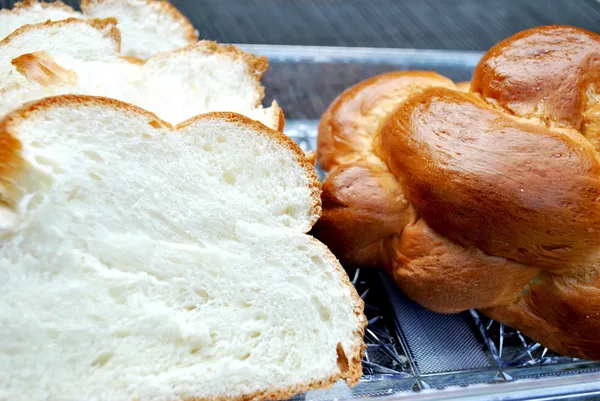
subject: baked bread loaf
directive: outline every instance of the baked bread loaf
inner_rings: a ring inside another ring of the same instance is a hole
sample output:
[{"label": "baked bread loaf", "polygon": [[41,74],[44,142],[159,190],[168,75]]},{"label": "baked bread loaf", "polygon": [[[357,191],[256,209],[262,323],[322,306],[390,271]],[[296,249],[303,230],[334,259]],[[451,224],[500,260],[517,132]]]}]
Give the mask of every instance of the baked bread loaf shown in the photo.
[{"label": "baked bread loaf", "polygon": [[26,0],[15,4],[14,8],[0,10],[0,39],[4,38],[23,25],[35,24],[50,21],[56,21],[71,18],[104,18],[113,17],[118,20],[118,28],[123,33],[122,55],[140,59],[147,59],[160,52],[175,50],[197,42],[197,34],[192,24],[168,1],[156,0],[81,0],[82,13],[59,1],[49,3],[36,0]]},{"label": "baked bread loaf", "polygon": [[330,172],[323,185],[323,216],[313,231],[345,264],[380,267],[391,274],[400,288],[421,305],[438,312],[452,313],[478,307],[487,315],[517,329],[559,353],[582,358],[600,359],[600,192],[600,162],[597,150],[600,121],[599,83],[600,37],[594,33],[566,26],[546,26],[522,32],[492,47],[478,64],[468,93],[461,92],[451,80],[431,72],[397,72],[374,77],[345,91],[331,105],[320,121],[317,157],[322,168]]},{"label": "baked bread loaf", "polygon": [[0,42],[0,116],[7,113],[27,102],[49,96],[63,94],[79,94],[110,97],[140,106],[157,114],[163,119],[173,124],[179,123],[198,114],[215,111],[228,111],[243,114],[272,128],[282,130],[284,122],[283,113],[275,101],[269,109],[261,106],[264,93],[260,80],[268,65],[267,59],[243,52],[232,46],[224,46],[208,41],[201,41],[179,50],[159,54],[143,62],[134,62],[119,55],[120,36],[114,17],[102,20],[87,20],[73,19],[23,26]]},{"label": "baked bread loaf", "polygon": [[320,216],[320,187],[314,171],[298,146],[284,135],[233,112],[204,114],[174,127],[150,113],[128,104],[105,98],[67,95],[42,99],[12,113],[0,122],[0,339],[0,398],[14,400],[248,400],[285,399],[310,389],[331,386],[338,378],[353,383],[360,377],[364,326],[363,303],[337,260],[326,247],[306,233]]}]

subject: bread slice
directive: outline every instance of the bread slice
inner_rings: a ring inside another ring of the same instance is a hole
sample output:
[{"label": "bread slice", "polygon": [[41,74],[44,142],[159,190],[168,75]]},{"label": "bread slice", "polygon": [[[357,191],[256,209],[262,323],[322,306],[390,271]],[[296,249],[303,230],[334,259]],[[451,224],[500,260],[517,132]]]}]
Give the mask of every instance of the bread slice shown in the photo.
[{"label": "bread slice", "polygon": [[[0,114],[5,114],[24,103],[43,97],[67,93],[106,96],[137,105],[156,113],[162,118],[175,124],[202,113],[214,111],[230,111],[240,113],[276,129],[283,129],[283,115],[277,103],[266,109],[260,106],[265,92],[259,81],[268,65],[266,58],[246,53],[232,46],[224,46],[208,41],[202,41],[180,50],[159,54],[144,62],[134,62],[119,56],[119,33],[113,18],[103,20],[79,20],[75,19],[24,26],[10,35],[0,43]],[[56,79],[56,70],[72,72],[64,83]],[[45,74],[53,79],[44,79]]]},{"label": "bread slice", "polygon": [[184,47],[198,41],[198,35],[192,24],[168,1],[146,0],[81,0],[81,7],[84,14],[89,18],[100,18],[117,17],[119,25],[119,30],[123,33],[122,46],[122,55],[143,59],[147,59],[155,54]]},{"label": "bread slice", "polygon": [[121,36],[114,18],[84,21],[80,19],[71,18],[64,20],[22,26],[0,41],[0,89],[18,83],[27,85],[27,77],[16,73],[16,68],[12,64],[12,60],[24,54],[42,51],[66,64],[78,61],[82,63],[91,62],[118,62],[125,65],[125,60],[121,60],[119,53]]},{"label": "bread slice", "polygon": [[172,5],[168,1],[150,0],[83,0],[81,4],[83,13],[76,11],[69,6],[59,1],[48,3],[35,0],[27,0],[16,4],[11,10],[0,10],[0,39],[4,38],[15,30],[24,25],[36,24],[48,21],[57,21],[70,18],[104,18],[113,17],[117,19],[119,28],[123,35],[122,55],[140,59],[146,59],[157,53],[178,49],[197,42],[197,34],[192,24]]},{"label": "bread slice", "polygon": [[49,20],[56,21],[71,18],[82,18],[82,14],[69,6],[59,1],[48,3],[35,0],[27,0],[27,1],[15,3],[12,9],[0,9],[0,39],[4,38],[19,28],[24,25],[34,24],[44,22]]},{"label": "bread slice", "polygon": [[313,169],[297,146],[284,135],[235,113],[213,113],[200,116],[174,127],[138,107],[105,98],[70,95],[39,100],[11,114],[0,123],[0,186],[2,202],[0,265],[0,396],[12,400],[247,400],[284,399],[307,390],[331,385],[340,378],[353,384],[361,374],[362,335],[365,322],[363,304],[340,265],[327,248],[306,233],[320,215],[319,185]]}]

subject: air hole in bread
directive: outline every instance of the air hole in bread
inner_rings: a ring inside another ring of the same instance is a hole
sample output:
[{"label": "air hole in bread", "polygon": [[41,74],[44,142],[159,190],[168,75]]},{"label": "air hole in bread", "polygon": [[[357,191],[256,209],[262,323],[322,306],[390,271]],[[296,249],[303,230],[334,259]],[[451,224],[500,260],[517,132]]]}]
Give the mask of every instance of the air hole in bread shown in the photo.
[{"label": "air hole in bread", "polygon": [[91,364],[91,366],[100,367],[102,367],[106,365],[113,356],[113,353],[109,352],[104,352],[99,355]]},{"label": "air hole in bread", "polygon": [[131,331],[127,329],[119,329],[115,331],[114,330],[113,336],[117,338],[125,338],[131,336]]},{"label": "air hole in bread", "polygon": [[315,296],[311,296],[311,300],[313,304],[317,310],[322,321],[325,322],[329,321],[331,317],[331,313],[329,309]]},{"label": "air hole in bread", "polygon": [[26,199],[26,209],[29,213],[30,212],[34,210],[40,205],[43,203],[46,198],[44,194],[40,193],[36,193]]},{"label": "air hole in bread", "polygon": [[166,259],[170,262],[175,264],[180,265],[183,263],[181,259],[177,257],[171,256],[170,256]]},{"label": "air hole in bread", "polygon": [[225,143],[226,141],[226,137],[224,136],[218,136],[217,138],[217,142],[221,143]]},{"label": "air hole in bread", "polygon": [[119,304],[123,304],[127,303],[125,298],[119,289],[115,288],[109,288],[108,292],[110,296],[114,299],[115,303]]},{"label": "air hole in bread", "polygon": [[236,175],[232,172],[231,171],[227,171],[223,174],[223,178],[226,183],[230,185],[235,185],[237,179]]},{"label": "air hole in bread", "polygon": [[336,349],[337,355],[337,363],[338,367],[342,373],[344,373],[348,371],[349,367],[349,362],[347,357],[345,353],[341,342],[338,342]]},{"label": "air hole in bread", "polygon": [[196,306],[194,305],[186,305],[185,308],[186,310],[191,311],[195,310],[196,308]]},{"label": "air hole in bread", "polygon": [[68,201],[72,201],[72,200],[76,199],[77,196],[80,190],[80,187],[75,187],[69,192],[68,197]]},{"label": "air hole in bread", "polygon": [[249,353],[247,353],[243,355],[238,358],[238,359],[244,361],[242,360],[247,360],[250,356],[251,354]]},{"label": "air hole in bread", "polygon": [[88,159],[96,161],[102,163],[104,162],[104,158],[98,153],[94,151],[88,150],[82,152]]},{"label": "air hole in bread", "polygon": [[260,337],[262,333],[259,331],[254,331],[250,332],[250,337],[252,338],[256,338]]},{"label": "air hole in bread", "polygon": [[322,258],[318,256],[311,256],[311,261],[317,265],[321,265],[325,263],[324,262]]},{"label": "air hole in bread", "polygon": [[42,143],[38,141],[32,141],[31,144],[32,147],[36,147],[37,148],[42,147]]},{"label": "air hole in bread", "polygon": [[90,171],[89,175],[91,178],[97,181],[101,181],[102,179],[103,178],[99,175],[95,173],[91,172]]},{"label": "air hole in bread", "polygon": [[196,354],[200,351],[200,347],[195,347],[190,350],[190,354]]},{"label": "air hole in bread", "polygon": [[50,167],[54,173],[59,174],[64,173],[64,169],[63,169],[58,165],[56,161],[52,160],[52,159],[42,155],[36,155],[34,158],[36,162],[40,165]]},{"label": "air hole in bread", "polygon": [[207,291],[203,289],[196,289],[195,291],[197,295],[205,301],[208,301],[210,297]]},{"label": "air hole in bread", "polygon": [[212,144],[208,143],[207,143],[202,146],[202,149],[207,152],[211,152],[213,151],[213,147]]}]

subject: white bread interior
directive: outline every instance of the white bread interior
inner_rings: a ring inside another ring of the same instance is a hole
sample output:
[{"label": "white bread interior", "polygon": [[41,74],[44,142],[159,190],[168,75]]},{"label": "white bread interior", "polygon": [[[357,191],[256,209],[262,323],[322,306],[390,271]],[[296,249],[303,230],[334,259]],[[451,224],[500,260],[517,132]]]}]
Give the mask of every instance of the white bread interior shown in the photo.
[{"label": "white bread interior", "polygon": [[150,113],[127,104],[108,99],[72,95],[40,100],[10,114],[0,125],[0,205],[0,311],[0,400],[240,400],[285,399],[309,389],[332,385],[338,379],[356,380],[361,374],[362,333],[365,321],[362,302],[335,257],[319,242],[305,234],[320,214],[319,185],[313,170],[298,147],[280,133],[233,113],[215,113],[197,117],[175,128]]},{"label": "white bread interior", "polygon": [[48,3],[35,0],[28,0],[15,4],[14,8],[0,10],[0,39],[4,38],[23,25],[36,24],[48,21],[56,21],[71,18],[81,18],[114,17],[118,20],[119,28],[123,35],[122,55],[142,59],[146,59],[159,52],[174,50],[194,43],[198,40],[196,32],[190,22],[172,5],[168,1],[146,0],[94,0],[82,1],[82,13],[59,1]]},{"label": "white bread interior", "polygon": [[118,27],[122,34],[122,55],[146,60],[157,53],[178,49],[194,43],[198,40],[197,33],[191,23],[168,1],[144,0],[82,0],[81,7],[84,15],[89,18],[101,18],[116,17],[118,21]]},{"label": "white bread interior", "polygon": [[[0,114],[5,114],[25,103],[43,97],[68,93],[110,97],[140,106],[155,113],[168,122],[176,124],[201,113],[217,111],[228,111],[243,114],[275,129],[282,129],[282,112],[275,101],[271,107],[263,108],[261,104],[264,94],[260,79],[267,67],[267,60],[239,50],[231,46],[219,45],[213,42],[203,41],[179,50],[156,55],[145,62],[133,62],[120,56],[118,50],[120,37],[114,19],[88,20],[69,19],[64,21],[50,22],[22,27],[0,43]],[[76,79],[65,82],[41,83],[35,78],[42,72],[51,74],[56,66],[73,72]],[[52,66],[44,65],[44,72],[40,70],[40,63],[32,53],[44,52],[46,61],[49,57],[56,65]],[[23,59],[19,56],[31,55]]]}]

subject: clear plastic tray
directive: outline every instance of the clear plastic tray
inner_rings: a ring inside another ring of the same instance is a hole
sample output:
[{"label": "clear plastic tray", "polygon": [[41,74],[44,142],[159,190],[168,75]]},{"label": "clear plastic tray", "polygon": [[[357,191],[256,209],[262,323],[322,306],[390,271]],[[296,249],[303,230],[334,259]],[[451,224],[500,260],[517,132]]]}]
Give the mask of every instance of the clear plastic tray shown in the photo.
[{"label": "clear plastic tray", "polygon": [[[423,309],[400,293],[386,276],[376,271],[364,269],[349,271],[350,277],[365,301],[369,324],[365,336],[367,347],[363,362],[364,376],[358,385],[351,389],[341,383],[326,391],[314,391],[294,398],[300,400],[338,400],[354,398],[441,400],[459,399],[464,400],[521,400],[600,399],[600,362],[583,361],[554,354],[516,331],[488,319],[474,310],[456,315],[441,315]],[[314,149],[318,119],[329,103],[344,89],[368,77],[388,71],[403,70],[433,70],[457,81],[468,81],[481,54],[476,52],[458,52],[382,49],[265,46],[261,45],[238,45],[246,50],[269,57],[270,67],[263,80],[267,92],[266,104],[276,98],[286,113],[286,133],[300,144],[305,150]]]}]

